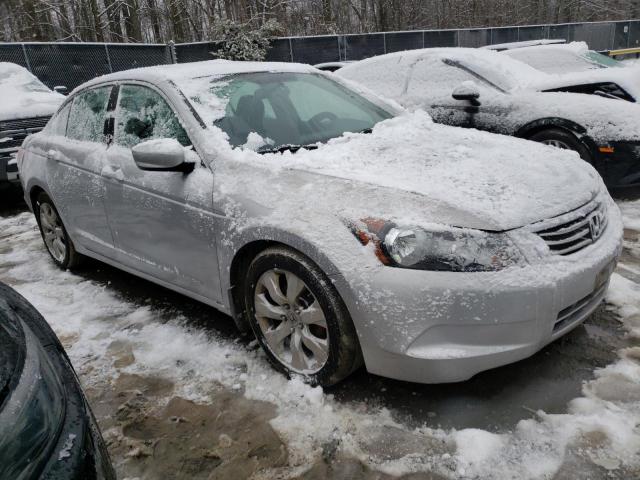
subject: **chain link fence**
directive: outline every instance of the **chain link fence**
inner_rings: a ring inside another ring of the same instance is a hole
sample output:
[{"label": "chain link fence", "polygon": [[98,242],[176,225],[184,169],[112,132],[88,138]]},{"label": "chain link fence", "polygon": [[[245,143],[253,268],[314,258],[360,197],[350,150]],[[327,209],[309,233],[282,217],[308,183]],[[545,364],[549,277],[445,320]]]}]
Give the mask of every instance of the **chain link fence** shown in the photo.
[{"label": "chain link fence", "polygon": [[[640,47],[640,20],[624,21],[451,30],[436,30],[276,38],[272,42],[266,58],[270,61],[299,62],[313,64],[332,61],[357,60],[390,52],[429,47],[477,47],[492,44],[542,39],[564,39],[568,41],[585,41],[592,49],[600,51],[634,47]],[[61,85],[66,86],[70,90],[84,82],[102,74],[134,68],[162,64],[192,62],[212,59],[218,44],[214,42],[204,42],[180,44],[53,43],[0,43],[0,61],[12,62],[27,68],[50,88]]]}]

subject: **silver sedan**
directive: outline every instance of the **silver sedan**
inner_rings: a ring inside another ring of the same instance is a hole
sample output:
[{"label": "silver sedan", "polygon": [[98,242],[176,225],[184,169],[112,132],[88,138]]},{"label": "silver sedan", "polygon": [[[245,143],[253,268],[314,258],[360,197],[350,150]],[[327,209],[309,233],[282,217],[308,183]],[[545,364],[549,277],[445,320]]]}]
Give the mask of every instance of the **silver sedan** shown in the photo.
[{"label": "silver sedan", "polygon": [[47,250],[60,268],[75,269],[87,255],[201,301],[232,315],[241,331],[253,331],[271,364],[288,375],[301,375],[313,384],[332,385],[364,364],[371,373],[415,382],[448,382],[468,379],[477,372],[525,358],[581,323],[601,302],[621,247],[621,217],[596,172],[571,153],[517,139],[434,124],[424,112],[409,113],[344,80],[303,65],[215,61],[130,70],[100,77],[73,91],[43,132],[27,138],[17,158],[26,199],[37,218]]}]

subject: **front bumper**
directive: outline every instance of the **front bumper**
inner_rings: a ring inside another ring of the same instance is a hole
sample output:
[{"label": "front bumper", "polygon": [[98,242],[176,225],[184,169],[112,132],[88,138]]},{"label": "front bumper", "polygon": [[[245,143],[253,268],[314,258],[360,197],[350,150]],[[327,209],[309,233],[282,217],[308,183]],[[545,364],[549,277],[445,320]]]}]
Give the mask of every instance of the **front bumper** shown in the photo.
[{"label": "front bumper", "polygon": [[549,253],[545,261],[488,273],[463,273],[422,271],[385,267],[378,268],[363,284],[354,279],[348,282],[350,292],[357,291],[357,295],[343,295],[357,329],[367,369],[372,373],[401,380],[423,383],[438,383],[463,381],[482,371],[524,359],[574,328],[587,318],[602,301],[621,249],[622,225],[618,208],[612,204],[609,209],[609,224],[598,241],[580,251],[565,257]]}]

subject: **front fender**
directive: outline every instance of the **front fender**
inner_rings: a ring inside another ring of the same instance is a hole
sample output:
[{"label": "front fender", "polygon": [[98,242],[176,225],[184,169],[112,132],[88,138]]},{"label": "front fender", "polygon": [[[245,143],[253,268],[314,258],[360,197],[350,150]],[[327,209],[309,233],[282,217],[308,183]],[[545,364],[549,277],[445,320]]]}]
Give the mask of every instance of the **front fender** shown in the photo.
[{"label": "front fender", "polygon": [[234,294],[238,285],[234,285],[234,275],[242,275],[242,270],[247,266],[244,262],[248,257],[252,257],[260,251],[274,244],[284,245],[301,253],[310,259],[330,278],[341,297],[345,300],[352,296],[348,283],[343,280],[344,270],[366,269],[368,265],[378,266],[375,255],[360,244],[347,227],[336,218],[322,229],[314,228],[309,223],[304,227],[296,229],[277,226],[250,226],[234,232],[232,240],[223,236],[218,243],[219,266],[222,290],[228,292],[225,299],[228,308],[240,331],[247,331],[248,327],[244,322],[242,305]]},{"label": "front fender", "polygon": [[523,138],[527,138],[533,134],[544,129],[555,128],[559,128],[573,132],[579,139],[588,138],[587,129],[575,122],[564,118],[554,117],[545,117],[529,122],[518,129],[514,135]]}]

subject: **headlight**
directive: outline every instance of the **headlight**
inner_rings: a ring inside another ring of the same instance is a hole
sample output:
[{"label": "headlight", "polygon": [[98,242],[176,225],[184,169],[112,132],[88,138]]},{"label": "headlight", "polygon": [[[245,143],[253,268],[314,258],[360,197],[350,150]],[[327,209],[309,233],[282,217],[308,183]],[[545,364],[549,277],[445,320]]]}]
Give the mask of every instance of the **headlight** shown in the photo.
[{"label": "headlight", "polygon": [[441,226],[435,226],[429,229],[399,226],[392,223],[378,220],[365,219],[362,224],[352,225],[352,229],[362,244],[375,243],[377,257],[386,265],[405,268],[440,271],[473,272],[492,271],[499,270],[510,266],[522,264],[523,260],[519,250],[506,235],[469,229]]}]

